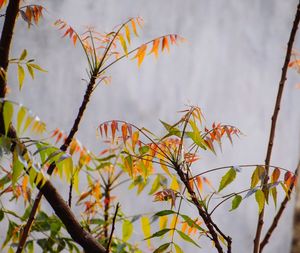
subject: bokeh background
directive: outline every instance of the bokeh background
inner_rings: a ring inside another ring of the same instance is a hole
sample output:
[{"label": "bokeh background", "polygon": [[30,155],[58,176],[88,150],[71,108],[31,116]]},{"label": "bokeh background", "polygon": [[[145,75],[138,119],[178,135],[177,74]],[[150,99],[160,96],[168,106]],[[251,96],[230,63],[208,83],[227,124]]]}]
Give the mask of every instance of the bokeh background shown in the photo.
[{"label": "bokeh background", "polygon": [[[67,0],[61,1],[37,1],[48,9],[44,14],[45,18],[40,25],[29,30],[24,22],[18,22],[12,53],[12,57],[19,56],[25,47],[31,56],[44,68],[48,70],[48,74],[37,74],[34,81],[27,78],[22,93],[18,91],[17,80],[11,75],[10,80],[11,98],[27,106],[45,122],[49,131],[58,127],[67,132],[71,127],[84,93],[87,63],[80,47],[73,47],[52,24],[55,19],[62,18],[80,32],[91,26],[100,31],[109,32],[114,26],[123,22],[130,17],[141,16],[145,21],[145,25],[135,43],[141,43],[163,34],[176,33],[186,38],[187,42],[171,48],[170,53],[162,53],[156,61],[152,56],[146,58],[139,70],[136,62],[125,59],[111,68],[109,73],[112,77],[112,83],[107,86],[99,86],[94,93],[77,136],[87,147],[96,152],[102,149],[102,142],[95,138],[96,128],[102,122],[112,119],[119,119],[128,121],[155,131],[159,133],[162,129],[158,119],[173,123],[178,117],[177,111],[185,108],[186,105],[197,105],[201,107],[209,126],[213,121],[232,124],[240,128],[245,135],[241,138],[234,141],[234,145],[225,144],[222,152],[218,151],[216,156],[208,153],[201,156],[201,160],[194,172],[225,165],[250,164],[264,163],[273,108],[288,38],[297,4],[296,0],[283,1],[279,0],[209,0],[190,0],[186,1],[174,0],[109,0]],[[299,159],[300,91],[294,87],[299,81],[300,76],[293,70],[288,73],[288,79],[282,102],[271,164],[294,170]],[[233,252],[250,252],[256,227],[257,207],[253,197],[242,204],[238,210],[228,214],[229,204],[216,211],[215,217],[221,228],[233,237]],[[284,253],[290,250],[293,206],[289,205],[271,242],[265,252]],[[135,213],[147,206],[148,210],[155,210],[157,203],[152,203],[146,198],[135,198],[134,192],[122,191],[117,194],[122,194],[122,206],[127,212]],[[234,185],[234,190],[238,190],[242,185],[249,184],[249,174],[245,173],[239,176],[239,185]],[[267,216],[274,214],[274,207],[271,203]],[[194,248],[187,244],[185,252],[193,252]],[[299,35],[294,48],[300,48]],[[210,252],[205,245],[202,252]]]}]

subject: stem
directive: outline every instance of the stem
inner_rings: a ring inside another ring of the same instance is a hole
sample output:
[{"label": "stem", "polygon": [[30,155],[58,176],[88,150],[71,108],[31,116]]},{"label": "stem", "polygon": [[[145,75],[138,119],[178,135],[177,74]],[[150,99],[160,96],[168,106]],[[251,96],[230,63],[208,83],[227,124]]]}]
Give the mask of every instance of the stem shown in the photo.
[{"label": "stem", "polygon": [[105,188],[104,197],[104,236],[106,240],[108,237],[108,222],[109,218],[110,200],[110,195],[111,187],[110,178],[109,178]]},{"label": "stem", "polygon": [[218,253],[222,253],[224,252],[220,244],[217,233],[216,232],[213,225],[212,226],[212,221],[209,215],[203,209],[197,198],[195,193],[191,187],[188,180],[178,164],[175,164],[175,169],[181,180],[184,184],[187,189],[189,194],[190,194],[192,202],[193,202],[197,209],[200,216],[203,220],[207,227],[212,237],[212,239],[218,252]]},{"label": "stem", "polygon": [[112,226],[110,235],[106,250],[106,253],[109,253],[110,252],[110,248],[112,240],[113,234],[114,232],[116,219],[119,207],[120,207],[119,203],[117,203],[116,209],[113,217]]},{"label": "stem", "polygon": [[[298,27],[300,19],[300,1],[299,1],[293,25],[287,46],[287,50],[280,80],[277,95],[276,101],[272,118],[271,122],[271,126],[269,139],[266,157],[265,161],[265,165],[266,175],[262,183],[263,185],[262,189],[267,197],[267,185],[269,178],[268,176],[269,172],[269,166],[271,158],[275,134],[277,120],[280,108],[282,96],[287,76],[288,65],[290,61],[292,50],[293,45]],[[261,234],[264,222],[264,207],[259,215],[257,224],[256,235],[255,234],[253,253],[258,253],[259,251]]]}]

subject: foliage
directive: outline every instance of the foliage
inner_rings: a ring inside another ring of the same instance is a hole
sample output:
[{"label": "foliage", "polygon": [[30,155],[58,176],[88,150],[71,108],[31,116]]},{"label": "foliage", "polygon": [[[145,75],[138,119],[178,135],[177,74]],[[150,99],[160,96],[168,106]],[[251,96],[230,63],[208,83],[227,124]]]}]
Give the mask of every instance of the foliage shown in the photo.
[{"label": "foliage", "polygon": [[[231,200],[230,211],[237,210],[250,195],[257,202],[258,214],[262,213],[266,205],[270,205],[270,195],[276,208],[278,200],[277,191],[281,187],[288,198],[297,178],[295,174],[283,168],[267,164],[241,165],[232,165],[218,168],[198,170],[207,151],[217,155],[217,146],[221,149],[225,138],[232,144],[235,137],[243,136],[238,127],[217,123],[207,127],[200,107],[190,106],[181,111],[179,118],[174,124],[160,121],[165,131],[162,136],[156,135],[149,130],[124,121],[114,120],[100,123],[96,133],[103,139],[106,146],[101,148],[101,152],[96,154],[83,145],[74,135],[78,128],[78,124],[67,134],[58,128],[48,132],[45,124],[26,107],[2,97],[0,107],[4,130],[0,136],[0,194],[1,198],[0,221],[7,225],[7,235],[2,244],[2,249],[12,253],[24,236],[25,224],[34,216],[32,196],[48,182],[52,172],[50,168],[54,166],[53,172],[63,184],[69,184],[69,206],[72,207],[73,191],[76,195],[76,207],[80,212],[82,217],[77,217],[82,227],[110,251],[115,252],[142,252],[145,247],[154,252],[184,252],[180,245],[181,240],[193,245],[197,248],[201,248],[202,238],[207,238],[212,241],[218,252],[222,252],[226,248],[231,253],[231,238],[225,235],[212,219],[214,212],[226,202]],[[54,25],[63,32],[63,37],[69,38],[74,46],[80,45],[87,59],[89,84],[78,116],[75,121],[80,122],[90,95],[100,83],[108,83],[111,79],[107,73],[110,67],[122,59],[131,58],[140,67],[146,56],[152,54],[157,58],[160,53],[170,50],[170,46],[185,40],[177,34],[169,34],[155,38],[135,48],[131,47],[133,39],[138,36],[138,30],[143,24],[142,18],[138,17],[129,19],[109,33],[100,33],[93,29],[89,29],[81,34],[61,19],[55,20]],[[64,250],[71,252],[81,252],[74,239],[69,236],[67,225],[55,215],[47,213],[43,208],[39,209],[24,247],[27,252],[33,252],[38,246],[45,252],[60,252]],[[147,194],[151,196],[154,202],[159,202],[160,210],[155,213],[130,216],[119,209],[120,196],[114,196],[115,189],[127,185],[129,190],[135,189],[137,195]],[[20,91],[23,86],[25,78],[25,66],[32,79],[36,76],[34,71],[47,72],[32,59],[27,59],[28,53],[25,48],[19,57],[8,60],[10,64],[16,64]],[[28,28],[38,25],[45,9],[39,5],[25,5],[19,8],[20,17],[28,24]],[[239,174],[251,170],[251,176],[245,188],[235,192],[231,186],[239,179]],[[23,200],[24,211],[5,208],[4,201],[14,201],[18,206]],[[134,231],[142,231],[143,237],[137,242],[133,240]],[[7,80],[7,71],[1,67],[0,76],[3,80]],[[195,209],[199,215],[192,217],[187,213]],[[12,138],[10,134],[14,127],[18,138]],[[300,63],[296,60],[289,63],[291,68]],[[0,9],[6,6],[6,1],[0,1]],[[84,187],[79,183],[85,179],[86,183]],[[119,230],[113,235],[115,225]],[[25,137],[25,133],[35,137]],[[160,205],[164,201],[168,205]]]}]

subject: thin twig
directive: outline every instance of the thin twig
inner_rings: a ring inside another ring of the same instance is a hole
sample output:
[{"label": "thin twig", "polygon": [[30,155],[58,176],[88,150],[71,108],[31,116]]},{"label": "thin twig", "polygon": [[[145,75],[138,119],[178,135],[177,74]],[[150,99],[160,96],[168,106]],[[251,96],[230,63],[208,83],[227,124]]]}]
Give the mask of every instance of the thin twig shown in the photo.
[{"label": "thin twig", "polygon": [[116,217],[117,217],[119,207],[120,207],[119,203],[117,203],[115,212],[113,218],[112,222],[112,226],[110,235],[108,243],[106,249],[106,253],[109,253],[110,252],[110,248],[112,240],[113,235],[115,228]]},{"label": "thin twig", "polygon": [[[300,2],[299,0],[296,13],[293,25],[287,46],[287,50],[280,80],[273,114],[271,122],[271,126],[269,139],[266,157],[265,161],[265,165],[266,175],[262,183],[263,187],[262,189],[266,196],[267,192],[267,185],[269,178],[268,173],[269,175],[269,166],[271,158],[273,145],[275,136],[276,125],[281,103],[282,96],[287,76],[288,65],[290,61],[293,45],[298,27],[300,19]],[[264,222],[264,207],[259,215],[257,224],[256,235],[255,234],[253,253],[258,253],[260,246],[260,239],[263,226]]]}]

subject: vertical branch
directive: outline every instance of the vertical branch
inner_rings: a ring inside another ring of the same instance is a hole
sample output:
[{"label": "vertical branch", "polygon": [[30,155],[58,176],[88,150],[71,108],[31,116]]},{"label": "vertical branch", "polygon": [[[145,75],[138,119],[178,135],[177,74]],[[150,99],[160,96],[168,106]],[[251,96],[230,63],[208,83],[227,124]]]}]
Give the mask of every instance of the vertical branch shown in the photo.
[{"label": "vertical branch", "polygon": [[[7,71],[8,65],[9,55],[15,24],[19,10],[20,0],[10,0],[9,2],[6,10],[4,23],[0,41],[0,69],[1,69],[5,72]],[[0,75],[0,98],[4,98],[6,94],[7,88],[7,84],[5,79],[4,76]]]},{"label": "vertical branch", "polygon": [[[269,168],[274,140],[277,120],[279,114],[282,96],[287,76],[288,65],[290,61],[292,50],[293,45],[298,27],[300,19],[300,1],[299,1],[293,25],[287,46],[287,50],[280,80],[273,114],[271,122],[271,126],[269,139],[265,163],[266,176],[265,177],[262,184],[263,185],[262,189],[266,195],[267,193],[267,185],[269,178],[268,173],[269,175]],[[259,251],[261,234],[264,222],[264,208],[259,215],[257,225],[256,233],[254,241],[254,246],[253,253],[258,253]]]},{"label": "vertical branch", "polygon": [[110,235],[108,243],[106,249],[106,253],[109,253],[110,252],[110,248],[112,240],[113,234],[115,229],[115,225],[116,219],[118,212],[120,206],[118,202],[116,208],[113,218],[112,225],[112,226]]}]

